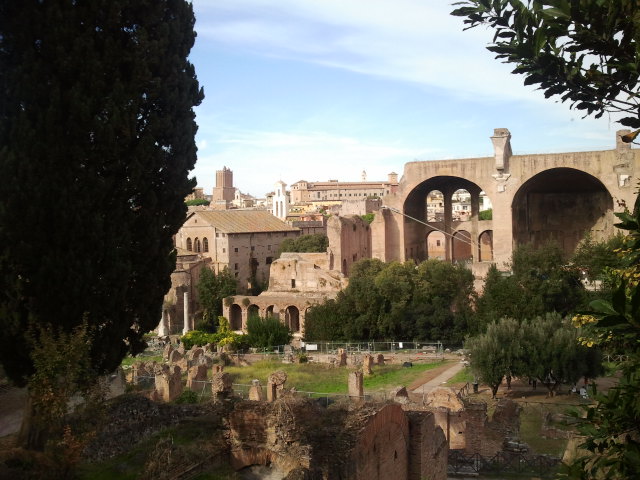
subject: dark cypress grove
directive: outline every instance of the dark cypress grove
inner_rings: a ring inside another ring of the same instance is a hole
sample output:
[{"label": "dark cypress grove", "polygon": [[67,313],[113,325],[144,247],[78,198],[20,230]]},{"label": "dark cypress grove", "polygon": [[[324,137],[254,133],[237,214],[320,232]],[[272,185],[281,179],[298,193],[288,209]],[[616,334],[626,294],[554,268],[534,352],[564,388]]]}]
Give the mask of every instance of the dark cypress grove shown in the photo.
[{"label": "dark cypress grove", "polygon": [[196,183],[188,175],[196,160],[194,107],[204,98],[188,56],[195,39],[192,5],[183,0],[0,0],[0,360],[11,380],[22,385],[34,370],[25,333],[34,326],[50,324],[69,333],[86,318],[92,334],[91,364],[96,374],[114,370],[128,352],[138,353],[145,347],[141,336],[159,323],[162,301],[176,263],[171,240],[185,218],[184,198]]}]

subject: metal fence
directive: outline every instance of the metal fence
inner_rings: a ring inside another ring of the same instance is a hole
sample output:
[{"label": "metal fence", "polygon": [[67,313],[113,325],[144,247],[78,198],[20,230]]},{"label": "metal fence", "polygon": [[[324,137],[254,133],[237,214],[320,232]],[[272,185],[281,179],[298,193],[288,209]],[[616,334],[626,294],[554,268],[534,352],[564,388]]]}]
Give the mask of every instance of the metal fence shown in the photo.
[{"label": "metal fence", "polygon": [[440,341],[434,342],[396,341],[391,341],[387,342],[306,342],[303,347],[306,352],[313,353],[317,353],[336,354],[339,349],[343,349],[348,353],[390,353],[399,352],[416,353],[421,352],[442,355],[444,351],[443,345]]},{"label": "metal fence", "polygon": [[629,357],[628,355],[620,354],[613,355],[609,354],[604,354],[603,356],[603,360],[604,362],[617,363],[622,363],[628,361]]},{"label": "metal fence", "polygon": [[451,475],[477,475],[481,473],[493,473],[497,474],[508,473],[518,474],[531,473],[548,478],[554,476],[556,469],[560,463],[560,459],[549,455],[534,455],[521,453],[503,452],[499,452],[493,456],[483,456],[479,454],[467,454],[463,451],[459,450],[449,450],[448,461],[448,473]]}]

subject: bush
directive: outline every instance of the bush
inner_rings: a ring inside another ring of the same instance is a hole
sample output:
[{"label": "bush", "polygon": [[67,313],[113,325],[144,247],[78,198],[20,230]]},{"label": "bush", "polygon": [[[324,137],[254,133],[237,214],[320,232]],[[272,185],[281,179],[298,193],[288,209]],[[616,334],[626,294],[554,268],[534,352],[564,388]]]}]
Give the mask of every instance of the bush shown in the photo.
[{"label": "bush", "polygon": [[186,389],[173,401],[177,404],[193,404],[198,403],[198,395],[196,392]]},{"label": "bush", "polygon": [[214,334],[203,331],[197,330],[193,330],[188,332],[184,335],[180,337],[180,340],[184,346],[185,350],[191,349],[194,346],[203,346],[209,343],[218,343],[216,338],[217,334]]},{"label": "bush", "polygon": [[256,315],[251,315],[247,321],[247,341],[249,345],[253,347],[266,348],[288,344],[291,340],[292,336],[291,332],[287,326],[281,323],[279,319],[271,316],[265,318],[261,318]]}]

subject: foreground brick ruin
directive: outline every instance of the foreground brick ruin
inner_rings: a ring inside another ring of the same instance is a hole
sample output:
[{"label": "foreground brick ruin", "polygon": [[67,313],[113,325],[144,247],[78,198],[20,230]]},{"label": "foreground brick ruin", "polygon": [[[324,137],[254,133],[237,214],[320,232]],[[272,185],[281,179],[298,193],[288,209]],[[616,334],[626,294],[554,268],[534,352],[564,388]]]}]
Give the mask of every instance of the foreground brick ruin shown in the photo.
[{"label": "foreground brick ruin", "polygon": [[[269,375],[266,385],[254,380],[246,393],[247,400],[241,400],[234,391],[231,377],[224,370],[224,361],[230,361],[227,355],[214,352],[211,346],[186,351],[167,346],[164,352],[165,364],[135,364],[130,379],[140,386],[146,378],[148,388],[154,387],[146,397],[154,402],[147,405],[151,418],[163,410],[174,411],[169,416],[172,422],[179,422],[182,414],[195,415],[196,422],[203,411],[216,411],[217,424],[210,434],[217,439],[216,462],[232,466],[236,470],[256,465],[268,466],[290,479],[413,479],[446,480],[449,451],[490,456],[502,451],[519,434],[519,406],[508,400],[498,403],[492,418],[487,417],[487,404],[462,397],[452,389],[439,387],[424,395],[414,393],[401,386],[394,389],[385,403],[369,403],[363,388],[363,377],[387,361],[397,363],[398,359],[365,354],[359,359],[340,350],[327,368],[349,368],[348,393],[339,400],[326,398],[314,400],[300,397],[294,388],[288,387],[285,371],[275,371]],[[184,389],[182,375],[186,371],[186,387],[195,392],[211,392],[211,403],[182,407],[165,404],[176,399]],[[136,438],[133,434],[110,432],[112,435]],[[154,429],[146,426],[142,429],[148,433]],[[139,418],[131,423],[141,423]]]}]

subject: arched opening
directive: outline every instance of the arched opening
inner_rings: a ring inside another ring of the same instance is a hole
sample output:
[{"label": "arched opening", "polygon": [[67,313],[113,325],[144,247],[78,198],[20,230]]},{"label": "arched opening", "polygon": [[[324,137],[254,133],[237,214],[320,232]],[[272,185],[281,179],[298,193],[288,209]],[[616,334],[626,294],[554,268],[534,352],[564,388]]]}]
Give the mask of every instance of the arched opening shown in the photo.
[{"label": "arched opening", "polygon": [[192,245],[192,241],[191,238],[187,238],[186,243],[186,247],[187,251],[193,251]]},{"label": "arched opening", "polygon": [[490,229],[481,233],[478,240],[478,259],[482,262],[489,261],[493,261],[493,233]]},{"label": "arched opening", "polygon": [[[444,259],[449,260],[472,258],[475,252],[461,252],[459,244],[457,257],[453,255],[452,238],[456,230],[457,221],[461,219],[466,221],[477,215],[480,193],[483,189],[478,185],[464,178],[449,176],[438,176],[430,178],[419,184],[407,195],[403,207],[403,213],[407,216],[403,218],[404,260],[411,258],[419,262],[434,257],[429,250],[429,239],[431,230],[439,230],[444,232],[445,242],[440,239],[445,248]],[[477,236],[475,221],[472,226],[465,229],[473,231],[473,237]],[[437,236],[433,235],[432,240],[437,240]],[[468,231],[467,237],[472,238]],[[488,225],[482,228],[487,229]]]},{"label": "arched opening", "polygon": [[266,317],[271,317],[278,318],[278,314],[276,313],[274,313],[274,305],[271,305],[266,308]]},{"label": "arched opening", "polygon": [[461,222],[465,222],[471,219],[471,195],[467,189],[457,189],[452,196],[452,215],[453,221]]},{"label": "arched opening", "polygon": [[202,241],[202,246],[203,252],[208,252],[209,250],[208,240],[205,236]]},{"label": "arched opening", "polygon": [[514,197],[512,208],[513,239],[515,245],[529,243],[538,248],[551,240],[557,242],[567,255],[571,255],[586,233],[591,232],[593,240],[602,240],[614,234],[613,198],[600,180],[582,171],[570,168],[554,168],[537,174],[523,184]]},{"label": "arched opening", "polygon": [[236,304],[232,304],[230,308],[230,326],[231,330],[242,330],[242,310],[240,306]]},{"label": "arched opening", "polygon": [[438,190],[433,190],[427,194],[426,201],[426,221],[430,223],[435,222],[444,222],[444,197],[442,192]]},{"label": "arched opening", "polygon": [[452,241],[452,257],[453,261],[470,261],[473,257],[471,245],[471,236],[469,232],[465,230],[460,230],[454,233]]},{"label": "arched opening", "polygon": [[285,323],[292,332],[300,332],[300,326],[299,311],[297,307],[293,306],[288,306],[285,311]]},{"label": "arched opening", "polygon": [[194,251],[199,253],[200,251],[201,253],[201,245],[200,240],[196,237],[194,241]]},{"label": "arched opening", "polygon": [[446,257],[445,235],[441,232],[436,230],[433,230],[427,234],[427,259],[437,259],[444,260]]},{"label": "arched opening", "polygon": [[253,304],[251,304],[247,309],[247,318],[252,317],[258,317],[259,315],[259,308],[257,305]]}]

